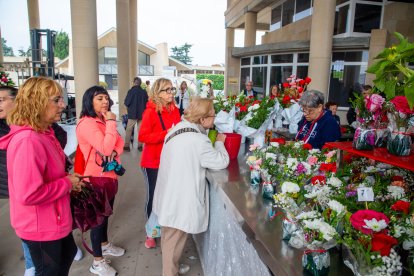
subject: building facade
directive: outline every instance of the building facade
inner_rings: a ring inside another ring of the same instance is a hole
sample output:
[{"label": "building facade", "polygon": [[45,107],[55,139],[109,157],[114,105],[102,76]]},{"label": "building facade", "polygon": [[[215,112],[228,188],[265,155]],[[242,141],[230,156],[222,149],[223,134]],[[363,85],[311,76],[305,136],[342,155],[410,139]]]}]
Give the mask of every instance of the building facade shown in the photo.
[{"label": "building facade", "polygon": [[[362,84],[371,84],[374,76],[364,73],[375,57],[384,48],[397,41],[392,34],[397,31],[408,37],[410,41],[414,40],[414,5],[413,1],[361,0],[281,0],[277,1],[263,0],[228,0],[225,14],[226,36],[226,62],[225,89],[228,94],[236,93],[244,88],[246,81],[251,80],[256,91],[265,95],[273,84],[281,85],[292,73],[301,78],[308,76],[313,79],[310,88],[316,89],[326,94],[327,99],[337,102],[343,112],[349,108],[348,99],[355,91],[359,91]],[[245,33],[244,47],[234,47],[234,29],[244,29]],[[265,31],[260,45],[255,45],[257,31]]]}]

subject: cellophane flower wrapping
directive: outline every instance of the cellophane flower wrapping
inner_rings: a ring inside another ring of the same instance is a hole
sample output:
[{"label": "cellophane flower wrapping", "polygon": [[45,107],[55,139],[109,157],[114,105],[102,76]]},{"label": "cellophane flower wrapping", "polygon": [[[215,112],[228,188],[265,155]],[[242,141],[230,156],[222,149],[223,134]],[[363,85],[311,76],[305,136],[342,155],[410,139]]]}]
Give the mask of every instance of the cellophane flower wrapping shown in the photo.
[{"label": "cellophane flower wrapping", "polygon": [[361,127],[358,127],[355,132],[353,142],[353,148],[357,149],[358,150],[372,150],[374,147],[376,138],[375,137],[376,134],[375,129],[369,129]]},{"label": "cellophane flower wrapping", "polygon": [[302,257],[302,265],[304,269],[305,270],[312,275],[317,276],[328,275],[329,273],[330,261],[330,256],[328,251],[320,250],[322,251],[305,251]]},{"label": "cellophane flower wrapping", "polygon": [[406,131],[404,128],[400,128],[399,131],[393,131],[389,133],[389,135],[387,143],[387,148],[388,152],[394,155],[401,156],[406,156],[410,155],[412,142],[411,137]]},{"label": "cellophane flower wrapping", "polygon": [[289,132],[293,134],[296,134],[298,130],[298,124],[302,118],[303,117],[303,113],[299,104],[295,102],[295,103],[290,106],[286,108],[281,112],[282,120],[282,124],[285,125],[289,125]]},{"label": "cellophane flower wrapping", "polygon": [[215,119],[214,124],[219,133],[233,133],[233,130],[235,122],[235,109],[233,106],[229,112],[227,112],[222,110],[217,113]]}]

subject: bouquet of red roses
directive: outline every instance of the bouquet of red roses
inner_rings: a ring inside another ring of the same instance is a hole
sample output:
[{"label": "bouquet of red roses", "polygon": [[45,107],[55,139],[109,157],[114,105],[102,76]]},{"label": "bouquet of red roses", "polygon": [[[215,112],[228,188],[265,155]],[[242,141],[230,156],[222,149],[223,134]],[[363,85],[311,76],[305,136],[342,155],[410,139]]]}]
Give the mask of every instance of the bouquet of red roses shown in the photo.
[{"label": "bouquet of red roses", "polygon": [[307,77],[304,79],[297,78],[297,76],[295,75],[291,75],[287,80],[287,81],[282,84],[283,90],[283,92],[278,99],[283,108],[287,108],[288,107],[299,100],[303,93],[306,89],[308,85],[311,81],[311,77]]}]

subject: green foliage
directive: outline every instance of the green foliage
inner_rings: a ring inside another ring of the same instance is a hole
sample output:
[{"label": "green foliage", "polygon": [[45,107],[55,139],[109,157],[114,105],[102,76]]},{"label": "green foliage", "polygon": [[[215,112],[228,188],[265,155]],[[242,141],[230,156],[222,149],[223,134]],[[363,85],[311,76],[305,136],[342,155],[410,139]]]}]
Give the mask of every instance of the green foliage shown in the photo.
[{"label": "green foliage", "polygon": [[7,42],[8,41],[3,38],[1,38],[2,45],[3,51],[3,55],[6,56],[15,56],[13,50],[13,48],[6,45]]},{"label": "green foliage", "polygon": [[[28,50],[25,50],[22,48],[21,47],[18,51],[18,55],[21,57],[31,57],[32,55],[32,48],[30,46],[26,49]],[[42,56],[45,57],[47,56],[47,51],[43,49],[42,50]]]},{"label": "green foliage", "polygon": [[107,83],[103,81],[99,81],[99,86],[101,86],[106,89],[108,88],[108,84]]},{"label": "green foliage", "polygon": [[192,57],[189,56],[189,53],[191,49],[192,45],[187,43],[183,44],[185,45],[180,46],[176,46],[171,48],[171,51],[174,53],[170,56],[188,65],[191,64],[192,60]]},{"label": "green foliage", "polygon": [[395,31],[395,36],[399,39],[399,44],[383,50],[376,58],[377,62],[368,68],[367,72],[377,75],[374,81],[375,86],[379,91],[384,92],[388,100],[399,95],[405,95],[411,108],[414,106],[414,70],[408,67],[408,63],[414,63],[414,43],[411,43],[399,33]]},{"label": "green foliage", "polygon": [[57,33],[55,41],[55,46],[54,48],[55,56],[62,60],[62,59],[66,58],[69,54],[69,38],[68,33],[65,32],[61,30],[61,31]]},{"label": "green foliage", "polygon": [[224,75],[214,74],[197,74],[196,77],[197,80],[206,79],[208,79],[212,81],[213,82],[212,87],[215,90],[224,90]]}]

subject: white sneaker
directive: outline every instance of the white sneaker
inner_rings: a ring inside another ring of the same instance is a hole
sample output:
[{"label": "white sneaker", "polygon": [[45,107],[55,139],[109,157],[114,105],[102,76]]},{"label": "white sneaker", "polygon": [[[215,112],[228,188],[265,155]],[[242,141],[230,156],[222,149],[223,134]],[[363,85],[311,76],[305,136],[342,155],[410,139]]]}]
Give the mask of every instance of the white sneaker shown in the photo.
[{"label": "white sneaker", "polygon": [[186,264],[180,264],[179,267],[179,274],[183,274],[187,273],[190,269],[190,266]]},{"label": "white sneaker", "polygon": [[25,270],[24,276],[34,276],[35,274],[35,267],[31,267],[31,268]]},{"label": "white sneaker", "polygon": [[104,255],[121,256],[125,254],[125,249],[121,248],[116,246],[111,243],[106,244],[108,245],[102,246],[102,254]]},{"label": "white sneaker", "polygon": [[82,259],[83,258],[83,254],[79,247],[77,247],[77,252],[74,258],[75,261],[78,261]]},{"label": "white sneaker", "polygon": [[117,272],[114,268],[109,265],[110,261],[105,259],[100,260],[102,261],[93,261],[93,265],[90,267],[89,271],[94,274],[96,274],[102,276],[114,276],[118,273]]}]

